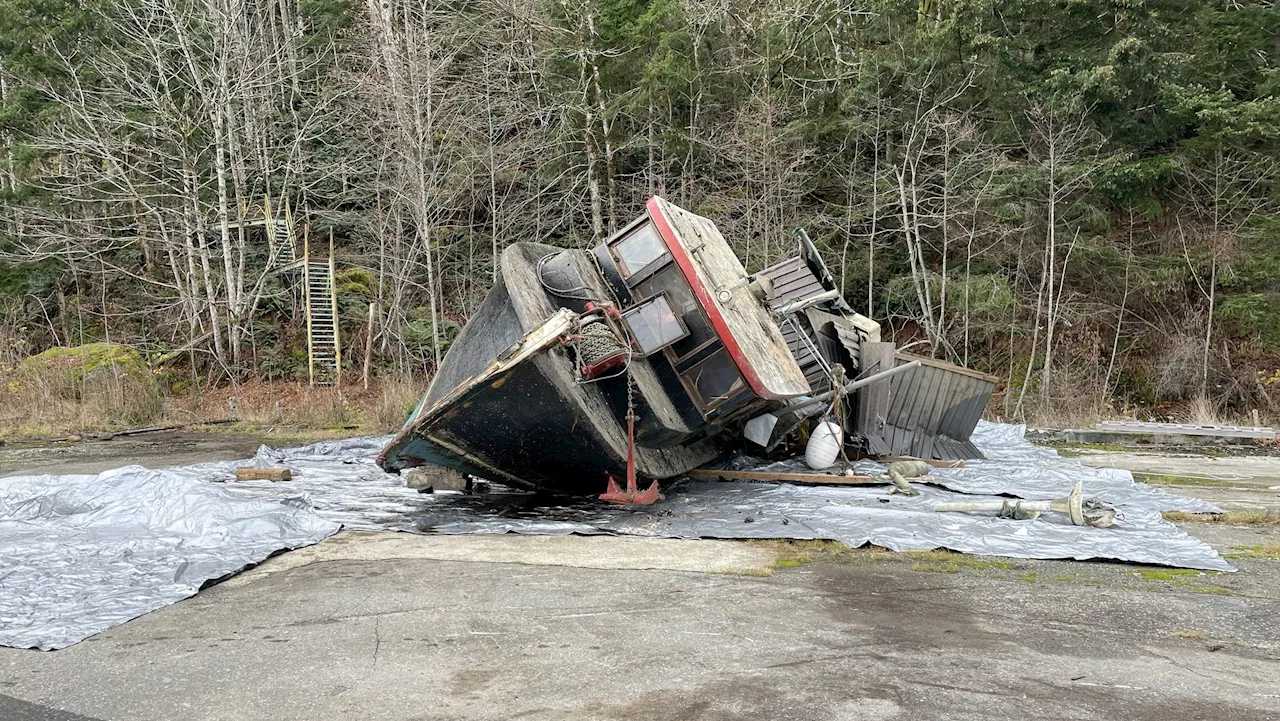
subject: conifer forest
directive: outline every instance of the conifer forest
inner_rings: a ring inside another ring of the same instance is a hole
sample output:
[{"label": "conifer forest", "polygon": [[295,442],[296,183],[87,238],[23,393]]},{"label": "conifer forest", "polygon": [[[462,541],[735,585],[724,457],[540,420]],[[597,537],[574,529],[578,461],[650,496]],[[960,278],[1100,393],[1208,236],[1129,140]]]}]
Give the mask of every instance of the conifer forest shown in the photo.
[{"label": "conifer forest", "polygon": [[427,379],[493,281],[497,256],[514,241],[587,248],[636,217],[652,194],[714,219],[750,271],[795,251],[794,229],[806,227],[854,309],[877,320],[901,347],[996,374],[1003,380],[987,414],[1008,419],[1131,414],[1280,417],[1280,10],[1273,0],[189,0],[0,0],[0,372],[16,378],[26,359],[52,349],[108,343],[133,348],[161,378],[161,395],[255,381],[307,381],[306,328],[285,265],[293,254],[332,258],[342,363],[350,379]]}]

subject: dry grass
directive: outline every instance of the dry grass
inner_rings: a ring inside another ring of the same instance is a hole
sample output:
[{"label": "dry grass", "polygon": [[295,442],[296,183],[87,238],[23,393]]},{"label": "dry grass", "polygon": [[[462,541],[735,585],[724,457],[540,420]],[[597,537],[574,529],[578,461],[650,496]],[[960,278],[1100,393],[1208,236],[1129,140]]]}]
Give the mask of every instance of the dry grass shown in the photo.
[{"label": "dry grass", "polygon": [[1221,409],[1218,403],[1203,394],[1197,394],[1189,403],[1186,412],[1186,422],[1201,425],[1217,425],[1222,423]]},{"label": "dry grass", "polygon": [[304,431],[340,431],[346,433],[390,433],[401,427],[425,388],[425,382],[403,379],[377,379],[367,391],[359,383],[338,387],[310,387],[302,383],[256,381],[237,385],[166,393],[165,384],[156,384],[151,377],[100,372],[82,381],[70,382],[58,374],[15,370],[0,374],[0,437],[37,438],[110,431],[149,425],[234,421],[236,425],[210,428],[294,429]]},{"label": "dry grass", "polygon": [[10,429],[23,429],[18,435],[37,435],[74,429],[110,429],[149,424],[163,418],[165,414],[164,402],[152,373],[141,362],[137,354],[122,347],[97,344],[106,348],[80,355],[69,353],[33,358],[16,366],[7,367],[0,374],[0,433]]},{"label": "dry grass", "polygon": [[1165,519],[1172,522],[1188,522],[1217,523],[1225,525],[1280,525],[1280,511],[1273,509],[1252,509],[1248,510],[1230,511],[1218,514],[1206,513],[1202,514],[1177,511],[1166,511],[1162,514]]},{"label": "dry grass", "polygon": [[400,379],[377,379],[367,391],[359,383],[333,387],[313,387],[300,383],[270,383],[254,382],[204,391],[196,398],[185,403],[186,413],[197,418],[227,418],[258,426],[283,425],[309,429],[341,429],[366,432],[387,433],[400,428],[425,388],[425,382]]}]

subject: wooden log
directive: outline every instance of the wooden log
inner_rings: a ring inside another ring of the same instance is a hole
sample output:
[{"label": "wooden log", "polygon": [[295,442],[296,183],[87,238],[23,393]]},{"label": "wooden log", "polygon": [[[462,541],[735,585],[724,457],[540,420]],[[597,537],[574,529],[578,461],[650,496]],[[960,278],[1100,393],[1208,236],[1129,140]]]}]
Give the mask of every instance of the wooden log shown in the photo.
[{"label": "wooden log", "polygon": [[866,459],[882,463],[890,463],[900,461],[922,461],[933,467],[940,468],[964,468],[964,460],[940,460],[928,459],[906,456],[867,456]]},{"label": "wooden log", "polygon": [[863,475],[844,476],[817,472],[809,473],[711,469],[696,469],[685,474],[691,478],[703,480],[736,480],[781,482],[812,485],[882,485],[892,483],[888,478]]},{"label": "wooden log", "polygon": [[236,479],[239,481],[262,480],[275,481],[289,481],[293,477],[290,468],[267,468],[241,467],[236,469]]},{"label": "wooden log", "polygon": [[108,440],[112,437],[123,437],[168,431],[179,430],[188,424],[177,424],[175,425],[159,425],[127,429],[107,434],[104,440]]}]

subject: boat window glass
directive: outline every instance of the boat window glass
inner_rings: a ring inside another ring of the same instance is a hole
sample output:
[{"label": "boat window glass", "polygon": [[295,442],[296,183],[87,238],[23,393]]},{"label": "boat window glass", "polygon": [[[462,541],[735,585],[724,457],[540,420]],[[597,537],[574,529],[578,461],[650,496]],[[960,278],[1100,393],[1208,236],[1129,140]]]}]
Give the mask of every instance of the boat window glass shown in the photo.
[{"label": "boat window glass", "polygon": [[679,317],[675,312],[665,295],[659,295],[624,312],[623,318],[631,334],[646,357],[690,334]]},{"label": "boat window glass", "polygon": [[676,266],[672,264],[660,270],[636,285],[632,292],[638,301],[660,295],[665,295],[672,310],[680,316],[689,334],[676,342],[670,348],[677,358],[682,358],[699,349],[717,337],[709,321],[698,303],[687,281]]},{"label": "boat window glass", "polygon": [[634,274],[659,258],[667,254],[667,249],[652,223],[645,223],[613,245],[614,251],[620,263],[621,269],[626,276]]},{"label": "boat window glass", "polygon": [[684,374],[698,395],[698,401],[705,411],[714,408],[738,393],[745,386],[735,365],[726,350],[722,349]]}]

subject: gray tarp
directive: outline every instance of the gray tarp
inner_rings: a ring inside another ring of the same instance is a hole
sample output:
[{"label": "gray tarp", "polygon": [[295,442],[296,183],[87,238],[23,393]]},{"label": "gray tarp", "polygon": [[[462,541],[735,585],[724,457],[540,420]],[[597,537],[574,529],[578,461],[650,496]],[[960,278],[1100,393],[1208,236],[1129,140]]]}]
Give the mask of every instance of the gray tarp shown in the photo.
[{"label": "gray tarp", "polygon": [[[1023,439],[1023,426],[981,423],[973,438],[989,459],[969,462],[961,469],[936,469],[918,497],[888,496],[883,487],[810,487],[737,482],[682,482],[667,488],[664,501],[641,509],[615,507],[588,499],[555,499],[495,487],[490,494],[419,494],[372,463],[385,438],[358,438],[284,450],[262,447],[252,461],[207,463],[153,472],[133,466],[94,476],[0,478],[0,645],[58,648],[195,593],[205,581],[226,576],[279,550],[316,543],[343,525],[354,528],[443,533],[619,534],[689,538],[823,538],[854,546],[870,543],[896,550],[948,549],[1025,558],[1107,559],[1212,570],[1235,570],[1208,546],[1162,519],[1159,511],[1215,512],[1215,506],[1134,482],[1128,471],[1088,468]],[[1077,528],[1051,513],[1035,521],[1004,520],[987,515],[931,512],[934,502],[1004,495],[1040,500],[1062,496],[1081,479],[1087,492],[1120,509],[1122,516],[1110,529]],[[237,465],[291,467],[293,481],[228,483]],[[880,473],[881,465],[860,461],[857,472]]]},{"label": "gray tarp", "polygon": [[0,479],[0,645],[49,650],[65,647],[103,630],[195,594],[207,581],[233,574],[281,550],[311,545],[338,531],[340,525],[316,515],[303,501],[251,499],[224,487],[169,472],[130,466],[95,475],[35,476]]},{"label": "gray tarp", "polygon": [[[888,495],[883,487],[824,487],[738,482],[684,482],[666,491],[666,498],[648,509],[588,509],[553,520],[544,519],[558,509],[526,509],[513,519],[502,514],[445,521],[433,529],[439,533],[608,533],[671,537],[831,539],[853,546],[869,543],[898,551],[945,548],[961,552],[1027,558],[1105,559],[1221,571],[1236,570],[1207,545],[1162,518],[1161,511],[1214,512],[1221,510],[1204,501],[1174,495],[1134,480],[1127,470],[1088,468],[1023,439],[1024,426],[981,422],[972,437],[988,460],[968,461],[963,469],[933,469],[930,484],[916,483],[920,496]],[[1120,510],[1122,515],[1112,528],[1075,527],[1058,514],[1047,514],[1034,521],[1001,520],[992,514],[936,513],[930,509],[938,502],[1000,496],[1048,500],[1066,495],[1077,481],[1083,481],[1086,496],[1097,497]],[[870,462],[858,462],[854,471],[879,476],[885,466]],[[796,470],[794,460],[780,463],[750,465],[755,469]]]}]

